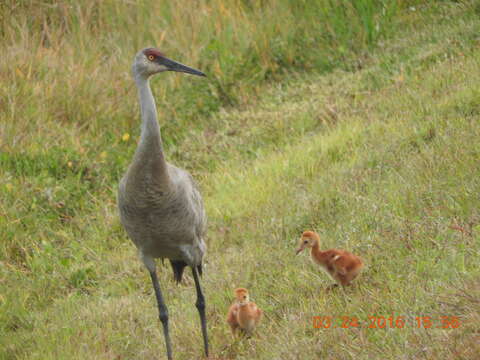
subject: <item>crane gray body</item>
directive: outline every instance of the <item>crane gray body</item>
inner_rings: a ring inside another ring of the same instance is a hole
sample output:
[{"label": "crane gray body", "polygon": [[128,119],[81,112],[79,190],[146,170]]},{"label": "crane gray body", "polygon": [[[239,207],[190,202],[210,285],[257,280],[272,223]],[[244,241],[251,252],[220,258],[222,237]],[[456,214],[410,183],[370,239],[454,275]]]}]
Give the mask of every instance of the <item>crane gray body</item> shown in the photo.
[{"label": "crane gray body", "polygon": [[152,160],[146,161],[134,161],[120,183],[119,188],[118,199],[121,221],[128,234],[139,250],[145,265],[149,268],[149,258],[164,258],[175,261],[183,261],[187,265],[197,267],[201,265],[206,248],[203,238],[206,227],[206,217],[202,202],[202,199],[197,187],[189,173],[170,164],[165,164],[166,173],[163,180],[154,175],[158,160]]},{"label": "crane gray body", "polygon": [[202,260],[206,250],[204,238],[206,227],[206,216],[200,192],[190,174],[186,171],[168,163],[165,159],[155,103],[150,87],[149,80],[152,75],[166,71],[174,71],[206,76],[201,72],[166,58],[159,50],[148,48],[137,53],[132,68],[132,72],[137,86],[142,118],[141,137],[131,164],[119,184],[118,193],[118,205],[121,222],[127,233],[138,249],[142,260],[151,276],[159,311],[159,317],[163,326],[168,360],[173,359],[168,324],[168,311],[165,304],[156,272],[155,258],[167,259],[171,262],[176,282],[180,282],[185,266],[191,267],[197,294],[196,305],[200,315],[205,352],[208,358],[208,342],[205,311],[205,300],[200,286],[199,275],[202,270]]}]

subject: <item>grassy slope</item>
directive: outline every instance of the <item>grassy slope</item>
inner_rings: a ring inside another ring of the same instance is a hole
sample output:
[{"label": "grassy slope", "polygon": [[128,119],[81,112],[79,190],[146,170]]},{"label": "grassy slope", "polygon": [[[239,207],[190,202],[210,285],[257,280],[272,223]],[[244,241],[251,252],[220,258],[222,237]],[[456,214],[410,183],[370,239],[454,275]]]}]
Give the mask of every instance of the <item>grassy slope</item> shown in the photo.
[{"label": "grassy slope", "polygon": [[[168,147],[170,157],[193,172],[200,181],[210,217],[209,250],[204,281],[207,296],[209,327],[213,353],[220,358],[252,359],[381,358],[473,358],[478,351],[479,311],[479,193],[480,44],[477,33],[479,21],[463,7],[446,5],[437,10],[409,16],[403,35],[381,47],[363,69],[354,73],[336,72],[323,76],[299,76],[279,85],[272,85],[254,107],[224,111],[213,117],[208,128],[191,130],[190,139]],[[2,244],[1,281],[1,358],[38,359],[130,358],[151,359],[163,356],[164,348],[149,279],[119,225],[114,196],[117,176],[128,162],[135,142],[111,138],[111,147],[103,147],[105,139],[65,127],[56,129],[56,137],[65,136],[72,148],[50,147],[44,154],[33,145],[25,151],[2,156],[1,230],[8,241]],[[354,289],[326,292],[329,281],[306,257],[293,257],[296,237],[307,227],[321,231],[325,247],[344,247],[362,255],[369,267]],[[174,286],[169,269],[164,267],[160,273],[171,315],[172,335],[177,359],[192,359],[202,352],[191,277],[180,287]],[[267,315],[255,338],[234,343],[223,320],[235,286],[246,286]],[[408,317],[405,329],[312,329],[312,315],[355,316],[365,325],[369,315]],[[463,324],[455,330],[414,329],[414,316],[459,316]],[[452,224],[466,231],[453,230]]]}]

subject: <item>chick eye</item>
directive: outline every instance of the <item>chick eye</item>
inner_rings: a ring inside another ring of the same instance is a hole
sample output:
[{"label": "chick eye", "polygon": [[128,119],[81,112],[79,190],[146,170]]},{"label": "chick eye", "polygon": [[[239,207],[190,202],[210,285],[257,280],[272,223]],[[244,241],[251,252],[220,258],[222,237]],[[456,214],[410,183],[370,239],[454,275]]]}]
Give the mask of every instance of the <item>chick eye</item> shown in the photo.
[{"label": "chick eye", "polygon": [[244,299],[246,299],[246,296],[243,296]]},{"label": "chick eye", "polygon": [[152,55],[148,55],[148,59],[151,61],[153,61],[155,57]]},{"label": "chick eye", "polygon": [[305,239],[304,244],[307,244],[309,242],[306,240]]}]

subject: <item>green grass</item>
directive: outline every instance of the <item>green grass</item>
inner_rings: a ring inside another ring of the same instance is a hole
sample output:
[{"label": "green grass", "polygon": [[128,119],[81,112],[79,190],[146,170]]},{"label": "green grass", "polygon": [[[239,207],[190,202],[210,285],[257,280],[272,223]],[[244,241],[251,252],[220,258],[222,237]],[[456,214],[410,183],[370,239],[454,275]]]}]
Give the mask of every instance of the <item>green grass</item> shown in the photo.
[{"label": "green grass", "polygon": [[[80,10],[69,2],[74,15],[84,12],[89,20],[82,22],[79,16],[62,15],[62,6],[46,6],[46,2],[24,1],[9,11],[33,16],[2,18],[2,43],[0,104],[6,111],[0,113],[0,359],[151,359],[164,357],[163,337],[148,276],[118,220],[115,195],[117,183],[132,157],[139,130],[138,107],[127,69],[134,51],[158,36],[149,26],[157,17],[171,25],[163,44],[180,60],[216,75],[206,81],[164,73],[153,83],[169,160],[190,170],[200,182],[209,217],[208,250],[204,280],[213,358],[224,359],[450,359],[474,359],[480,351],[480,266],[480,144],[480,51],[478,6],[475,2],[385,2],[384,11],[366,2],[343,2],[335,16],[327,16],[334,2],[266,2],[262,8],[240,0],[227,9],[218,2],[199,2],[198,8],[211,10],[209,23],[193,16],[189,21],[199,26],[194,47],[185,33],[187,27],[173,26],[181,16],[175,8],[161,18],[168,6],[160,2],[150,11],[128,12],[131,2],[92,2],[91,8]],[[159,265],[159,274],[170,312],[175,359],[200,358],[202,346],[192,278],[188,275],[181,286],[174,285],[170,268]],[[305,228],[320,231],[323,247],[345,248],[363,257],[368,267],[352,289],[325,291],[331,281],[305,256],[294,256],[296,241]],[[266,313],[254,338],[234,341],[224,320],[235,287],[248,287],[254,300]],[[232,60],[231,74],[216,74],[207,35],[217,26],[221,61],[253,45],[264,46],[251,56]],[[462,323],[457,329],[416,329],[415,316],[456,316]],[[361,328],[313,329],[312,316],[358,317]],[[368,316],[390,316],[408,319],[404,329],[368,329]],[[287,53],[298,53],[297,40],[308,31],[323,38],[310,55],[311,43],[303,44],[302,63],[289,63]],[[274,54],[271,39],[277,21],[284,24],[276,70],[257,59]],[[148,22],[123,43],[118,30],[147,16]],[[324,14],[325,21],[310,29],[313,20],[305,16],[294,33],[296,15],[305,13],[305,6],[316,7],[307,14]],[[290,8],[291,20],[259,21],[263,12]],[[390,31],[372,33],[380,13]],[[42,31],[54,41],[50,46],[35,44]],[[214,95],[230,80],[234,94]],[[47,32],[42,16],[50,12]],[[333,52],[327,60],[321,56],[326,50]],[[166,41],[172,31],[177,41]],[[28,45],[36,47],[28,58]]]},{"label": "green grass", "polygon": [[[7,144],[21,142],[23,146],[33,141],[28,134],[46,134],[49,122],[62,123],[95,136],[106,132],[118,136],[118,126],[131,132],[137,129],[137,115],[136,98],[129,72],[133,54],[146,45],[157,45],[172,58],[202,69],[209,75],[209,81],[194,81],[177,75],[155,80],[155,85],[162,80],[164,87],[156,86],[156,96],[163,104],[161,111],[166,122],[164,127],[172,133],[164,142],[176,144],[187,140],[189,127],[206,127],[211,114],[226,106],[252,104],[266,82],[281,79],[289,72],[324,72],[339,67],[353,69],[367,56],[366,52],[380,41],[389,37],[396,28],[395,18],[400,9],[421,1],[373,0],[344,0],[340,7],[335,0],[308,1],[288,0],[255,2],[238,0],[195,1],[187,4],[163,1],[134,2],[111,0],[93,0],[81,6],[75,0],[6,0],[0,5],[1,49],[5,55],[0,61],[0,75],[4,81],[0,91],[1,106],[6,110],[5,120],[12,123],[2,129],[2,142]],[[17,136],[19,132],[27,133],[24,138]],[[19,114],[23,120],[18,123]]]}]

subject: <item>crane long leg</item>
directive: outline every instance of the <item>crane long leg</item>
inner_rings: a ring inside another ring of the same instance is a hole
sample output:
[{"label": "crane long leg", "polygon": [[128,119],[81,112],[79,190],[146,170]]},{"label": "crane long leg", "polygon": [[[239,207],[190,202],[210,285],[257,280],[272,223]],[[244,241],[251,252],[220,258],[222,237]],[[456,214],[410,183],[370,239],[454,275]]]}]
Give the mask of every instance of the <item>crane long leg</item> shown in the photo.
[{"label": "crane long leg", "polygon": [[159,314],[159,318],[162,323],[166,346],[167,350],[167,354],[168,360],[172,360],[172,353],[171,344],[168,325],[168,310],[164,302],[157,275],[155,271],[150,271],[150,274],[155,292],[156,297],[158,306]]},{"label": "crane long leg", "polygon": [[196,306],[198,310],[200,317],[201,323],[202,333],[204,344],[205,354],[208,359],[209,354],[208,347],[208,339],[206,322],[205,307],[205,299],[201,289],[198,273],[196,267],[192,267],[192,271],[195,283],[196,290],[197,294]]}]

